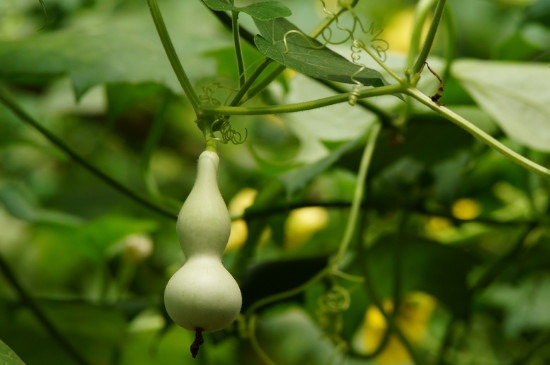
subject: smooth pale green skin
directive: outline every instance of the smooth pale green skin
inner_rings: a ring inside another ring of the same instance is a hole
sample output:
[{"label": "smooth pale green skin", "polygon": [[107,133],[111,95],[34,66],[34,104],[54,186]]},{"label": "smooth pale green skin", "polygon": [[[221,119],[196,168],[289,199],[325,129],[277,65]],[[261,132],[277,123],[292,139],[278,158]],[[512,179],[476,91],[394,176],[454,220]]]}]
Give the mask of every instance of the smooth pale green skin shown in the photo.
[{"label": "smooth pale green skin", "polygon": [[167,284],[164,296],[166,310],[175,323],[184,328],[195,332],[199,328],[206,332],[221,330],[231,324],[236,318],[240,312],[242,303],[241,294],[238,284],[217,258],[202,255],[190,259],[174,274]]},{"label": "smooth pale green skin", "polygon": [[221,258],[230,234],[231,222],[227,208],[218,188],[217,177],[219,158],[215,152],[205,151],[199,156],[197,179],[178,216],[177,228],[178,238],[187,261],[172,277],[167,284],[164,295],[166,310],[175,323],[182,327],[192,331],[200,329],[205,332],[217,331],[226,327],[235,320],[241,309],[242,299],[239,285],[221,263]]},{"label": "smooth pale green skin", "polygon": [[229,238],[231,227],[231,222],[228,210],[218,188],[217,177],[219,158],[215,152],[205,151],[199,156],[197,177],[194,186],[183,205],[178,216],[177,228],[178,238],[183,251],[187,258],[200,254],[214,255],[221,258]]}]

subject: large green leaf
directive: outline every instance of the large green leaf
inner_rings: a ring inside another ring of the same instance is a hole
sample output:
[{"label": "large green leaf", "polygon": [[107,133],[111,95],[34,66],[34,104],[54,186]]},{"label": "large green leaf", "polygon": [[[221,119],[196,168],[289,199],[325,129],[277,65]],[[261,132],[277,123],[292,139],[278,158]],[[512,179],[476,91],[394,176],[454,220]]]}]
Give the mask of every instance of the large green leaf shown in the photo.
[{"label": "large green leaf", "polygon": [[256,35],[255,43],[259,51],[268,57],[284,65],[310,77],[346,83],[353,84],[352,76],[358,81],[368,86],[383,86],[385,82],[381,74],[375,70],[366,68],[357,74],[361,66],[353,63],[325,46],[313,38],[309,37],[290,22],[282,17],[268,21],[255,21],[261,35]]},{"label": "large green leaf", "polygon": [[483,110],[492,116],[507,135],[528,147],[546,152],[550,152],[550,88],[550,71],[547,64],[543,64],[466,60],[461,60],[453,63],[453,73]]},{"label": "large green leaf", "polygon": [[[0,78],[24,82],[34,82],[67,74],[72,80],[77,98],[96,85],[117,82],[154,82],[162,84],[177,92],[182,92],[155,31],[149,12],[144,7],[139,11],[121,11],[109,17],[104,14],[99,17],[93,14],[79,19],[79,23],[57,31],[41,31],[23,39],[12,41],[0,41]],[[186,37],[178,37],[174,43],[185,69],[193,80],[215,72],[215,64],[199,56],[203,51],[226,44],[216,31],[216,23],[209,24],[207,19],[192,15],[201,9],[201,3],[172,1],[163,3],[162,9],[169,31],[175,35],[185,33]]]},{"label": "large green leaf", "polygon": [[217,11],[237,11],[245,13],[256,19],[263,20],[268,20],[276,18],[291,16],[291,10],[277,1],[264,1],[258,2],[242,7],[238,7],[222,0],[203,0],[204,3],[210,8]]},{"label": "large green leaf", "polygon": [[0,340],[0,363],[3,365],[24,365],[24,362],[18,357],[16,353],[11,350],[5,343]]}]

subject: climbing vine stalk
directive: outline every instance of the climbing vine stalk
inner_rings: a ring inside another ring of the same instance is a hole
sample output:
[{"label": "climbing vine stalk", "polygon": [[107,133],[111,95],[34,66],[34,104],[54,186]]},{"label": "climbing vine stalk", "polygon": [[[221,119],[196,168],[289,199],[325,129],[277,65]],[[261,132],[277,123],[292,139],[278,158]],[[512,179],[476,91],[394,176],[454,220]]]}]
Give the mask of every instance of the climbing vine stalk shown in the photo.
[{"label": "climbing vine stalk", "polygon": [[[205,106],[201,109],[204,115],[247,115],[274,114],[298,112],[315,109],[340,103],[348,102],[351,92],[347,92],[320,99],[292,104],[277,105],[264,107],[249,107],[227,106],[214,106],[216,107]],[[397,94],[405,91],[405,87],[399,84],[395,84],[379,87],[366,89],[359,92],[357,97],[363,98],[386,95]]]},{"label": "climbing vine stalk", "polygon": [[239,12],[233,11],[232,14],[232,32],[236,58],[237,64],[238,73],[239,87],[242,89],[245,84],[246,80],[246,75],[245,71],[243,55],[242,50],[240,39],[239,29],[239,22],[238,20],[239,16]]},{"label": "climbing vine stalk", "polygon": [[362,202],[365,196],[366,178],[374,150],[381,128],[381,123],[375,123],[371,128],[362,156],[357,176],[353,199],[344,234],[338,251],[332,263],[333,267],[336,269],[348,249],[353,237],[357,224]]},{"label": "climbing vine stalk", "polygon": [[193,88],[189,79],[178,57],[172,42],[161,13],[156,0],[147,0],[148,5],[158,34],[164,49],[175,74],[191,104],[196,114],[199,114],[200,110],[200,99]]},{"label": "climbing vine stalk", "polygon": [[431,24],[421,50],[412,69],[412,73],[416,74],[420,71],[424,64],[430,52],[442,17],[446,2],[446,0],[440,0],[437,4]]},{"label": "climbing vine stalk", "polygon": [[540,165],[516,152],[509,148],[474,124],[446,107],[438,105],[431,100],[431,99],[416,88],[410,88],[405,91],[420,102],[441,115],[447,119],[465,130],[469,133],[481,140],[494,149],[524,168],[547,178],[550,178],[550,169]]}]

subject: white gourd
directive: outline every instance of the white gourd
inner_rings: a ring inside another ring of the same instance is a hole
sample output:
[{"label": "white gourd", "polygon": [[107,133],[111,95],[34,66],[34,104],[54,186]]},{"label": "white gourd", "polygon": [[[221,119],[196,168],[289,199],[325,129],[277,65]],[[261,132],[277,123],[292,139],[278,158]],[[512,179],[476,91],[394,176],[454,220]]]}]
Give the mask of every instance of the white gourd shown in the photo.
[{"label": "white gourd", "polygon": [[219,158],[215,152],[205,151],[199,156],[197,177],[193,187],[178,215],[177,230],[179,242],[186,257],[186,262],[172,277],[167,284],[164,295],[166,310],[175,323],[182,327],[199,333],[216,331],[225,328],[235,320],[241,309],[242,299],[238,284],[222,264],[221,259],[230,234],[231,222],[228,210],[219,190],[217,178]]}]

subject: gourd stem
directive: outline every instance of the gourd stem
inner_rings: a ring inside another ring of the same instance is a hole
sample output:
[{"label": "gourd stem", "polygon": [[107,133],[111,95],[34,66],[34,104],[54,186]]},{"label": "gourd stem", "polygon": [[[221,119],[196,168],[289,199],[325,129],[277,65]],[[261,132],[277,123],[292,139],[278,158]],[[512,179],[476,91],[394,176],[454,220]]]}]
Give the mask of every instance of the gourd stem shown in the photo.
[{"label": "gourd stem", "polygon": [[203,329],[198,327],[195,331],[195,339],[192,344],[190,348],[191,353],[193,358],[195,358],[198,354],[200,346],[204,343],[204,340],[202,335]]},{"label": "gourd stem", "polygon": [[216,153],[217,152],[216,139],[213,134],[212,128],[212,124],[214,124],[209,120],[202,120],[198,122],[198,123],[202,130],[204,135],[206,145],[205,146],[205,150]]}]

